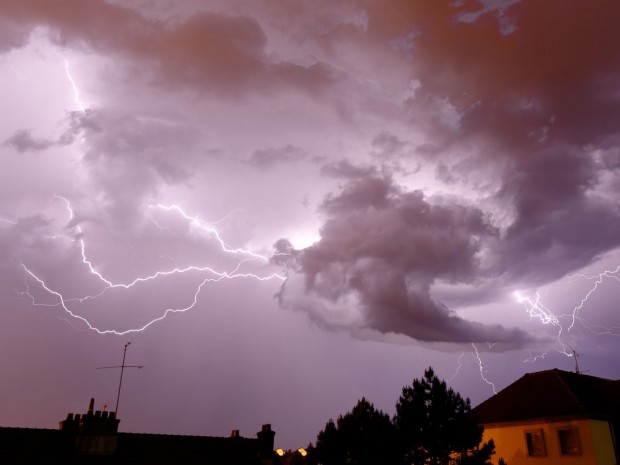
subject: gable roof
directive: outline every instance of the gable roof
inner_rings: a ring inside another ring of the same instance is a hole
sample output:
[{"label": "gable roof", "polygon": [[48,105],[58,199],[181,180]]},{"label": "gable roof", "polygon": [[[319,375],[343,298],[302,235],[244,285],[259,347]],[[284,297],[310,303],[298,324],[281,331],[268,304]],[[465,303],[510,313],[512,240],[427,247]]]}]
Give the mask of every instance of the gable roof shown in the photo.
[{"label": "gable roof", "polygon": [[554,369],[525,375],[472,410],[481,424],[512,422],[517,421],[568,417],[577,418],[594,418],[612,420],[620,420],[620,382],[592,376]]}]

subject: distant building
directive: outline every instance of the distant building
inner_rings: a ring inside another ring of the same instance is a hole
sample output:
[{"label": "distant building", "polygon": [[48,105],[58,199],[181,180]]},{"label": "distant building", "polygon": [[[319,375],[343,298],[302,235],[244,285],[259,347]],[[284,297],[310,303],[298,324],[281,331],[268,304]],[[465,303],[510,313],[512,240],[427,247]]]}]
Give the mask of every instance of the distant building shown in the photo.
[{"label": "distant building", "polygon": [[484,428],[483,441],[494,440],[496,453],[493,457],[493,464],[502,458],[510,465],[534,464],[539,465],[553,464],[580,465],[615,465],[619,463],[617,439],[620,432],[620,382],[591,376],[554,369],[540,372],[527,374],[472,410]]},{"label": "distant building", "polygon": [[233,430],[230,437],[214,437],[125,433],[118,433],[119,421],[113,412],[93,411],[94,400],[92,398],[87,414],[70,414],[61,422],[59,430],[45,429],[0,427],[0,464],[47,465],[67,464],[136,465],[147,464],[194,465],[272,465],[274,458],[273,444],[275,434],[268,423],[264,425],[255,438],[241,438],[237,430]]}]

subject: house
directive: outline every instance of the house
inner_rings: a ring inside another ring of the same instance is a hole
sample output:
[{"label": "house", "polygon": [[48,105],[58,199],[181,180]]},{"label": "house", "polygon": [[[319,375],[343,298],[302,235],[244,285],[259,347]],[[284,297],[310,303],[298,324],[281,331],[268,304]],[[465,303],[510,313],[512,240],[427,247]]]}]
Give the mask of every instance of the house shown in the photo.
[{"label": "house", "polygon": [[539,465],[614,465],[618,464],[618,435],[620,431],[620,382],[582,374],[553,369],[525,375],[472,410],[479,422],[484,427],[483,441],[494,440],[496,453],[493,458],[495,464],[501,457],[510,465],[534,464]]},{"label": "house", "polygon": [[268,424],[263,425],[256,438],[242,438],[237,430],[233,430],[230,437],[215,437],[125,433],[118,433],[119,421],[114,412],[93,411],[94,399],[92,399],[87,413],[74,415],[70,412],[57,430],[45,429],[0,427],[0,464],[44,465],[48,464],[107,465],[141,464],[208,465],[273,465],[274,456],[273,446],[275,433]]}]

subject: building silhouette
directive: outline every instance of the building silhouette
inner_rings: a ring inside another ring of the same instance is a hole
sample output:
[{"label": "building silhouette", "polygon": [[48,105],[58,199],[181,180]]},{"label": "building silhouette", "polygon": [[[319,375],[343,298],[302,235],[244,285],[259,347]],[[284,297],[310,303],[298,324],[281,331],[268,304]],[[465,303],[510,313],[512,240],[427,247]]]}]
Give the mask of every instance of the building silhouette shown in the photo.
[{"label": "building silhouette", "polygon": [[173,465],[272,465],[274,460],[273,446],[275,434],[266,423],[253,439],[241,437],[238,430],[232,430],[230,437],[217,437],[128,433],[118,432],[119,420],[114,412],[93,411],[94,399],[91,399],[88,411],[84,414],[69,413],[65,419],[59,422],[59,429],[0,427],[0,464],[30,465],[65,464],[88,465],[130,465],[150,464]]}]

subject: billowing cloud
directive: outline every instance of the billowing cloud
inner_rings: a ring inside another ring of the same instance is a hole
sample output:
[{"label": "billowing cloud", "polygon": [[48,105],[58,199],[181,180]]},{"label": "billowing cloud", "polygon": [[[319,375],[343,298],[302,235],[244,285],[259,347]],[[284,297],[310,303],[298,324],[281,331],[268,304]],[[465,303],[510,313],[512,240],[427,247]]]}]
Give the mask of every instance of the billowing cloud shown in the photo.
[{"label": "billowing cloud", "polygon": [[355,333],[367,328],[382,333],[400,333],[421,341],[460,342],[525,342],[530,338],[518,329],[509,330],[497,325],[486,325],[465,320],[433,297],[430,288],[437,281],[474,284],[484,278],[480,258],[485,252],[485,242],[498,236],[498,231],[489,224],[481,210],[445,199],[427,199],[421,191],[404,192],[394,186],[390,178],[372,176],[351,181],[338,196],[329,197],[322,206],[328,218],[321,229],[321,239],[315,244],[301,251],[291,250],[285,242],[278,242],[276,259],[287,263],[289,275],[280,297],[284,306],[304,309],[322,325]]},{"label": "billowing cloud", "polygon": [[[617,128],[609,124],[620,117],[617,98],[610,97],[620,78],[620,60],[613,44],[620,39],[614,23],[620,16],[618,2],[601,1],[583,17],[556,1],[538,5],[525,2],[484,2],[477,11],[464,4],[409,3],[398,11],[401,19],[369,2],[368,33],[403,47],[393,36],[409,37],[413,76],[421,83],[407,103],[412,123],[425,127],[427,141],[415,152],[423,164],[436,164],[436,177],[446,184],[470,188],[483,202],[480,209],[458,202],[441,202],[413,192],[398,191],[386,180],[371,176],[349,183],[340,194],[325,201],[326,218],[319,243],[296,253],[291,273],[303,282],[294,290],[285,288],[281,300],[292,307],[299,292],[308,294],[304,308],[329,326],[371,327],[383,332],[401,332],[422,340],[484,340],[525,339],[522,333],[496,329],[495,339],[481,326],[467,324],[435,299],[430,290],[434,282],[473,283],[493,280],[497,289],[548,283],[586,265],[619,246],[620,211],[617,201],[602,182],[609,167],[600,162],[600,153],[609,149],[617,138]],[[412,157],[406,143],[393,134],[381,133],[373,140],[373,155],[384,167]],[[550,40],[545,20],[561,9],[565,18]],[[412,221],[402,220],[405,211]],[[342,36],[329,39],[338,43]]]},{"label": "billowing cloud", "polygon": [[[532,282],[549,281],[589,263],[601,254],[618,246],[618,204],[613,198],[601,193],[601,181],[607,168],[599,163],[597,152],[608,149],[617,138],[617,130],[609,122],[620,117],[618,101],[611,96],[620,79],[620,60],[612,44],[620,38],[613,24],[620,16],[620,7],[617,2],[601,1],[583,17],[563,3],[551,2],[538,5],[523,1],[510,6],[505,13],[515,19],[515,30],[508,35],[496,27],[487,15],[455,26],[454,17],[440,6],[423,5],[417,12],[420,36],[414,41],[421,88],[410,104],[432,109],[439,97],[451,109],[455,124],[446,124],[445,112],[437,114],[428,139],[440,140],[445,162],[440,165],[445,180],[471,182],[474,166],[488,166],[481,174],[494,174],[489,200],[496,202],[512,215],[502,222],[505,229],[501,245],[505,272],[513,279]],[[548,37],[546,19],[558,10],[564,15],[552,37]],[[460,152],[457,163],[448,161],[454,152]],[[589,227],[594,221],[601,225],[595,232]]]}]

